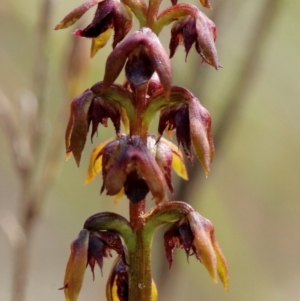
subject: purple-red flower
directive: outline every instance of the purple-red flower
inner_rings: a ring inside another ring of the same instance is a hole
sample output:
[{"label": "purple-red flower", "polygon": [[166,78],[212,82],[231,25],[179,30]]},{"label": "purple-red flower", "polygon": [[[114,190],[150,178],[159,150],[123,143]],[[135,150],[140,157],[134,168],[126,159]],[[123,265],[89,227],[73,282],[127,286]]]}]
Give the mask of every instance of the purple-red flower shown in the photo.
[{"label": "purple-red flower", "polygon": [[129,8],[120,1],[118,0],[107,0],[103,1],[97,0],[88,0],[87,2],[77,7],[66,16],[54,29],[61,29],[69,27],[73,24],[88,10],[95,5],[98,4],[95,15],[91,23],[85,29],[79,29],[74,32],[74,35],[88,38],[92,38],[91,56],[94,56],[95,53],[106,44],[111,35],[112,29],[114,29],[113,48],[115,48],[118,43],[123,40],[126,35],[132,27],[132,14]]},{"label": "purple-red flower", "polygon": [[166,179],[162,171],[147,146],[139,136],[124,136],[107,144],[103,149],[99,155],[102,155],[102,163],[103,185],[101,191],[106,190],[108,195],[116,195],[124,188],[125,195],[133,202],[138,202],[144,199],[149,191],[150,190],[154,198],[157,203],[167,199],[166,190]]},{"label": "purple-red flower", "polygon": [[118,76],[126,63],[125,69],[126,77],[131,84],[135,87],[142,85],[147,84],[155,71],[157,73],[166,96],[168,98],[171,86],[172,78],[172,72],[170,60],[159,40],[155,33],[154,33],[148,28],[143,28],[134,33],[119,44],[111,53],[107,58],[104,79],[103,81],[104,85],[104,89],[108,89]]},{"label": "purple-red flower", "polygon": [[164,237],[166,255],[170,268],[174,258],[174,250],[177,248],[181,248],[185,250],[187,257],[194,255],[205,267],[214,281],[217,282],[217,275],[218,275],[226,291],[227,290],[229,281],[227,263],[220,247],[215,237],[214,228],[211,222],[203,217],[198,213],[192,210],[186,217],[176,222],[165,232]]},{"label": "purple-red flower", "polygon": [[171,30],[171,38],[169,46],[170,50],[170,59],[174,56],[176,50],[179,44],[183,44],[185,48],[186,54],[186,58],[193,44],[195,44],[196,51],[199,53],[204,63],[207,63],[213,66],[217,69],[221,67],[218,58],[214,42],[216,39],[217,33],[215,24],[204,14],[198,11],[197,18],[192,17],[188,16],[180,20],[175,22]]},{"label": "purple-red flower", "polygon": [[173,192],[172,179],[171,173],[173,168],[176,173],[183,178],[187,180],[187,175],[181,152],[179,151],[177,147],[163,138],[158,142],[155,136],[148,136],[146,145],[139,136],[131,136],[120,135],[118,139],[102,143],[95,148],[91,156],[90,163],[85,183],[91,182],[102,169],[103,181],[102,191],[106,190],[108,195],[115,195],[118,200],[124,192],[132,202],[137,202],[145,198],[148,192],[150,191],[157,203],[167,199],[166,192],[167,186],[170,192]]},{"label": "purple-red flower", "polygon": [[[210,164],[212,162],[214,154],[214,146],[211,131],[211,118],[209,113],[191,93],[182,87],[177,87],[173,86],[171,90],[170,99],[170,104],[164,106],[161,111],[158,129],[159,134],[162,135],[165,130],[169,131],[176,130],[176,135],[179,145],[181,145],[186,155],[191,162],[193,158],[191,151],[191,146],[193,146],[195,152],[204,169],[207,176]],[[155,96],[153,96],[154,100],[155,102]]]},{"label": "purple-red flower", "polygon": [[67,158],[71,152],[72,152],[77,163],[79,165],[81,154],[85,144],[90,125],[92,124],[91,138],[96,133],[99,122],[100,123],[105,126],[107,126],[108,117],[112,120],[117,134],[120,132],[121,107],[117,104],[94,94],[91,90],[87,90],[72,101],[71,108],[71,112],[65,136],[66,142],[66,148]]},{"label": "purple-red flower", "polygon": [[112,250],[116,251],[119,256],[119,259],[125,266],[126,262],[124,248],[120,238],[114,231],[88,231],[87,229],[83,229],[75,240],[71,244],[71,253],[66,268],[64,282],[64,286],[60,289],[64,289],[65,296],[67,301],[76,301],[80,292],[84,277],[85,271],[88,264],[91,268],[94,277],[94,269],[96,262],[102,271],[104,257],[111,257],[111,252]]}]

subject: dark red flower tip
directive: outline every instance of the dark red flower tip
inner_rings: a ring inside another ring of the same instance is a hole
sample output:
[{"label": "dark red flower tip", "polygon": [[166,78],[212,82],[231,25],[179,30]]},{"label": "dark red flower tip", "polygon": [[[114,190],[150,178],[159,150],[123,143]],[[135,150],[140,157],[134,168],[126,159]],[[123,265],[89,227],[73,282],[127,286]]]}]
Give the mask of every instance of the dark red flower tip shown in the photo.
[{"label": "dark red flower tip", "polygon": [[183,44],[185,48],[186,54],[186,58],[192,45],[195,44],[196,51],[199,53],[204,63],[207,63],[213,66],[217,69],[223,66],[219,64],[216,48],[214,42],[217,35],[216,26],[206,15],[199,11],[195,12],[196,17],[188,16],[175,22],[171,30],[171,39],[169,44],[170,52],[170,59],[174,56],[176,50],[179,44]]},{"label": "dark red flower tip", "polygon": [[164,237],[165,250],[167,259],[170,267],[171,268],[174,258],[174,249],[179,248],[184,249],[186,254],[188,260],[189,256],[195,255],[199,261],[199,257],[196,249],[193,244],[194,240],[194,236],[188,221],[184,219],[175,223],[165,232]]},{"label": "dark red flower tip", "polygon": [[94,269],[96,262],[100,268],[101,272],[103,267],[103,259],[105,258],[112,257],[111,251],[114,250],[119,255],[120,261],[121,259],[125,265],[126,263],[125,254],[123,245],[121,240],[119,236],[115,232],[111,231],[107,231],[103,232],[90,232],[88,251],[88,264],[91,268],[94,278]]}]

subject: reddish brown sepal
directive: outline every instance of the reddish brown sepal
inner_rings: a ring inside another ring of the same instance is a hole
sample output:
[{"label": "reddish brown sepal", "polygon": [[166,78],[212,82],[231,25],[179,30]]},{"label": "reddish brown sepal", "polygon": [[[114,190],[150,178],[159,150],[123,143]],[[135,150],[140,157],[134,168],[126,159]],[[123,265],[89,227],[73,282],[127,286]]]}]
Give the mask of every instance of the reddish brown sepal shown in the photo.
[{"label": "reddish brown sepal", "polygon": [[166,192],[166,182],[165,177],[154,157],[139,136],[126,136],[118,139],[107,144],[101,152],[102,158],[102,162],[103,186],[101,191],[106,190],[108,195],[117,195],[124,186],[125,195],[133,202],[138,202],[145,198],[149,190],[150,190],[154,198],[157,203],[167,199]]},{"label": "reddish brown sepal", "polygon": [[118,76],[126,63],[126,75],[129,82],[134,86],[138,86],[148,82],[155,71],[156,71],[163,87],[167,99],[170,92],[172,76],[172,73],[170,61],[166,53],[157,36],[148,28],[143,28],[135,32],[129,37],[123,41],[112,51],[107,60],[105,74],[103,82],[104,84],[104,90],[109,88]]},{"label": "reddish brown sepal", "polygon": [[175,223],[165,232],[164,237],[164,242],[166,254],[167,259],[169,264],[169,268],[171,268],[174,258],[174,249],[179,248],[184,249],[188,260],[189,256],[196,254],[195,255],[198,260],[199,258],[197,251],[193,245],[194,237],[189,224],[185,219]]},{"label": "reddish brown sepal", "polygon": [[129,9],[122,2],[115,0],[107,0],[99,3],[96,11],[95,16],[91,24],[82,30],[75,31],[75,35],[83,37],[92,38],[96,38],[110,28],[114,28],[115,32],[113,44],[113,49],[123,39],[132,27],[132,15]]},{"label": "reddish brown sepal", "polygon": [[124,250],[121,239],[115,232],[109,231],[103,232],[91,232],[90,234],[88,250],[88,263],[91,268],[94,278],[94,269],[96,262],[100,268],[102,273],[103,263],[103,258],[107,258],[112,256],[111,251],[112,250],[116,251],[119,256],[124,263],[126,263]]},{"label": "reddish brown sepal", "polygon": [[216,39],[216,26],[206,15],[199,11],[196,12],[196,18],[188,16],[180,20],[175,22],[171,30],[171,38],[169,46],[170,50],[170,59],[174,56],[176,50],[179,44],[183,44],[185,48],[186,54],[186,59],[192,45],[195,43],[196,50],[200,55],[204,63],[207,63],[213,66],[217,69],[223,66],[219,64],[216,48],[214,42]]},{"label": "reddish brown sepal", "polygon": [[66,149],[67,157],[72,152],[77,163],[79,166],[82,151],[83,151],[90,124],[92,123],[91,139],[96,132],[99,123],[100,123],[107,127],[107,122],[108,118],[112,119],[117,135],[120,131],[121,108],[118,104],[102,98],[90,90],[87,90],[72,101],[71,108],[71,112],[65,136],[66,144]]}]

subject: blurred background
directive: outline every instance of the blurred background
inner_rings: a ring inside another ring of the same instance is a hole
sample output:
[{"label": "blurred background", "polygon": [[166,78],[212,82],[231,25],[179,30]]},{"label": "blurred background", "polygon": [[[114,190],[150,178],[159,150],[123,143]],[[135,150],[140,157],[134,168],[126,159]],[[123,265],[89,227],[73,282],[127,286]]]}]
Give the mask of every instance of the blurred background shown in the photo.
[{"label": "blurred background", "polygon": [[[221,284],[214,284],[201,264],[192,257],[187,261],[183,251],[175,250],[175,261],[170,271],[167,266],[162,239],[163,231],[158,232],[153,243],[153,273],[159,292],[159,300],[247,301],[254,300],[265,301],[300,300],[300,186],[299,182],[300,154],[300,90],[299,86],[300,68],[299,2],[295,0],[277,1],[210,0],[214,10],[201,9],[216,23],[218,29],[217,48],[223,68],[218,71],[207,65],[201,65],[201,59],[193,48],[186,62],[183,47],[178,49],[172,62],[175,84],[188,87],[208,110],[212,116],[216,153],[209,177],[205,179],[199,163],[195,160],[193,168],[189,168],[190,182],[182,182],[174,175],[175,192],[174,199],[187,201],[214,224],[217,238],[228,261],[230,277],[229,293],[225,293]],[[111,48],[109,44],[90,61],[89,54],[90,41],[71,36],[75,28],[85,27],[94,10],[72,28],[57,32],[51,30],[71,9],[80,4],[82,0],[64,1],[34,0],[21,1],[0,0],[0,114],[1,118],[0,141],[0,300],[21,301],[11,281],[22,283],[18,277],[28,264],[28,282],[25,282],[27,300],[64,300],[63,292],[58,290],[62,284],[71,241],[77,236],[86,218],[99,211],[112,211],[128,216],[127,200],[123,199],[116,205],[111,198],[99,194],[102,183],[101,176],[87,186],[83,185],[91,150],[101,141],[114,134],[110,123],[108,129],[100,128],[93,144],[87,142],[79,169],[72,158],[66,163],[64,152],[64,131],[67,123],[69,102],[76,95],[103,77],[103,66]],[[105,282],[113,259],[104,262],[103,278],[98,271],[94,283],[88,271],[79,300],[105,300]],[[168,51],[170,26],[162,31],[161,40]],[[33,201],[33,210],[26,212],[26,206]],[[27,223],[31,216],[35,217],[32,223]],[[25,223],[25,231],[19,226]],[[157,124],[153,121],[153,132]],[[149,199],[149,207],[154,202]]]}]

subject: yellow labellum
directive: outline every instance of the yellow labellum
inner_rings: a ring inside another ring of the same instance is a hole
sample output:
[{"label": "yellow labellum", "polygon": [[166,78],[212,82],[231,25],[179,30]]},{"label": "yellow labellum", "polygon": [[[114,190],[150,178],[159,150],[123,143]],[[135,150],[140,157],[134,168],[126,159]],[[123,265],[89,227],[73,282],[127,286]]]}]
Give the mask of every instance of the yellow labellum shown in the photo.
[{"label": "yellow labellum", "polygon": [[183,158],[182,152],[179,150],[178,146],[177,146],[168,140],[162,137],[161,140],[164,143],[170,147],[172,151],[173,156],[172,159],[172,167],[177,174],[185,180],[188,180],[188,176],[187,172]]},{"label": "yellow labellum", "polygon": [[105,32],[101,33],[98,37],[92,39],[92,40],[91,50],[90,55],[92,59],[96,53],[97,53],[99,49],[103,48],[106,44],[110,37],[112,32],[112,28],[108,28]]},{"label": "yellow labellum", "polygon": [[106,144],[113,140],[111,139],[109,139],[99,144],[93,151],[91,155],[88,169],[84,183],[85,185],[92,181],[101,171],[102,169],[102,156],[99,156],[99,154]]}]

